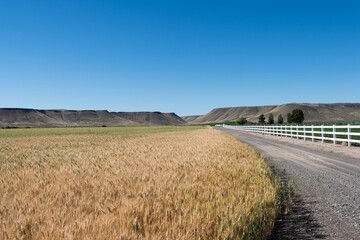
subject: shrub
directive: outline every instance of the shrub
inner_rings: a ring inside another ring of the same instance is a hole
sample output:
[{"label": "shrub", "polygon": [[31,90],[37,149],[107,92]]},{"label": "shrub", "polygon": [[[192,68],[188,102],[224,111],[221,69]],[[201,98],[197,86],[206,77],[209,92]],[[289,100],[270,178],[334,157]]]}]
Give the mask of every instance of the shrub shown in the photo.
[{"label": "shrub", "polygon": [[281,114],[278,116],[278,124],[283,124],[283,118]]},{"label": "shrub", "polygon": [[247,119],[244,117],[240,117],[235,120],[235,124],[240,125],[246,124],[247,123]]}]

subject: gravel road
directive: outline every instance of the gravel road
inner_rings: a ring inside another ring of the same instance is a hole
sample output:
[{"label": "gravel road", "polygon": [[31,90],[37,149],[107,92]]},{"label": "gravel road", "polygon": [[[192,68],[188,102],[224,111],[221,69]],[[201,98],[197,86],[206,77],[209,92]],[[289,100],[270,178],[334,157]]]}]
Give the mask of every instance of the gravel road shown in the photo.
[{"label": "gravel road", "polygon": [[285,170],[287,175],[296,182],[296,194],[291,213],[284,216],[280,216],[275,225],[273,239],[360,239],[360,156],[352,157],[337,153],[321,150],[298,144],[276,140],[277,137],[268,138],[259,134],[247,133],[220,127],[215,128],[237,137],[240,141],[248,144],[257,150],[266,157],[270,164],[276,171],[281,172]]}]

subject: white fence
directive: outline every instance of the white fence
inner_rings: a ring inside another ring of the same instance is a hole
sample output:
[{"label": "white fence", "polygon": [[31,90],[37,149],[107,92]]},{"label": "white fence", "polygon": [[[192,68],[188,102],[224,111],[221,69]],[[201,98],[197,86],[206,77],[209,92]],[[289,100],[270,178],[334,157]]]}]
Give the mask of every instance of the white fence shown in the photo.
[{"label": "white fence", "polygon": [[306,140],[312,140],[313,142],[316,140],[321,140],[323,144],[325,140],[326,141],[331,141],[335,144],[338,142],[346,142],[349,147],[350,147],[352,143],[360,143],[360,125],[294,125],[243,125],[243,126],[225,125],[224,123],[223,127],[226,128],[238,130],[279,136],[288,137]]}]

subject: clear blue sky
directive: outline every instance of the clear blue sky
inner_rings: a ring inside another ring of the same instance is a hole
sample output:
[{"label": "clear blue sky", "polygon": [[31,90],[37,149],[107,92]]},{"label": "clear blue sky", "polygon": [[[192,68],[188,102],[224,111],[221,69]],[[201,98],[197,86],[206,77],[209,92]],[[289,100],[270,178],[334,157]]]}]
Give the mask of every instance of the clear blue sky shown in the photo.
[{"label": "clear blue sky", "polygon": [[184,1],[88,1],[50,1],[46,0],[24,1],[0,1],[0,107],[18,107],[48,109],[106,109],[112,111],[151,111],[174,112],[180,115],[204,114],[216,107],[266,105],[300,102],[327,103],[332,102],[360,102],[360,1],[298,0],[274,1]]}]

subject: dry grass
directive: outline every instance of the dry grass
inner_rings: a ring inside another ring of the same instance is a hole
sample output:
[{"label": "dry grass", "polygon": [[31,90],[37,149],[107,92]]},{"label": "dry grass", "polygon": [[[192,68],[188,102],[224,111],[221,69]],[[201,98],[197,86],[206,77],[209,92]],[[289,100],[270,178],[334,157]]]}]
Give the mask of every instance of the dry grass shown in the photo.
[{"label": "dry grass", "polygon": [[271,232],[278,207],[276,196],[277,189],[272,184],[270,171],[263,159],[258,156],[254,150],[221,132],[208,128],[193,131],[162,133],[136,138],[125,138],[120,135],[79,135],[0,138],[0,239],[224,239],[266,239]]}]

